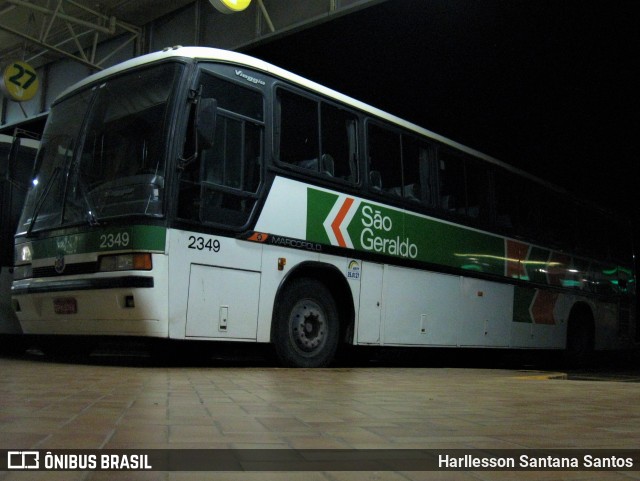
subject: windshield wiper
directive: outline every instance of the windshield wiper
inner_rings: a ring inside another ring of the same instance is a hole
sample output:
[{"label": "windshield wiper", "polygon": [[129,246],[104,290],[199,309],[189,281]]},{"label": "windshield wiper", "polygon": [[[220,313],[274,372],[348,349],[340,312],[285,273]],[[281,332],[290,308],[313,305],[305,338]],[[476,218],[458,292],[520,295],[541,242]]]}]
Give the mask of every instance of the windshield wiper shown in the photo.
[{"label": "windshield wiper", "polygon": [[32,230],[34,226],[39,214],[42,207],[50,191],[53,184],[54,180],[56,180],[59,174],[62,169],[60,166],[56,166],[45,186],[43,192],[39,198],[34,208],[30,223],[26,233],[26,237],[30,236]]},{"label": "windshield wiper", "polygon": [[[25,235],[29,236],[34,228],[35,223],[44,204],[55,181],[60,174],[62,168],[60,165],[61,161],[57,161],[51,176],[45,185],[43,191],[34,208],[30,224]],[[64,153],[61,157],[63,160],[67,158],[67,155],[73,145],[73,140],[70,138],[70,145],[65,149]]]},{"label": "windshield wiper", "polygon": [[96,215],[96,210],[91,201],[86,188],[85,184],[79,176],[78,177],[77,184],[81,194],[82,198],[85,203],[87,208],[86,215],[87,220],[90,226],[96,226],[100,224]]}]

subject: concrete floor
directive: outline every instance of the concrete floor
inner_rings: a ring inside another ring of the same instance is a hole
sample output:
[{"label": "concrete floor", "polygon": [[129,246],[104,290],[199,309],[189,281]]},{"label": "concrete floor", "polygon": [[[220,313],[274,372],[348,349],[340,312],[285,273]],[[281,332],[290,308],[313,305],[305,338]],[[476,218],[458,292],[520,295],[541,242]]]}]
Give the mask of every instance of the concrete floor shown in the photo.
[{"label": "concrete floor", "polygon": [[[431,367],[357,367],[311,370],[298,370],[263,367],[214,366],[172,367],[118,363],[59,361],[26,356],[0,356],[0,449],[59,449],[63,448],[130,449],[247,449],[262,448],[329,449],[457,449],[585,448],[637,449],[640,445],[640,384],[620,382],[570,381],[563,376],[520,370]],[[107,480],[111,479],[170,480],[198,480],[202,479],[256,481],[285,480],[307,481],[422,480],[640,480],[640,472],[505,472],[487,471],[465,472],[326,472],[64,472],[0,473],[0,480]]]}]

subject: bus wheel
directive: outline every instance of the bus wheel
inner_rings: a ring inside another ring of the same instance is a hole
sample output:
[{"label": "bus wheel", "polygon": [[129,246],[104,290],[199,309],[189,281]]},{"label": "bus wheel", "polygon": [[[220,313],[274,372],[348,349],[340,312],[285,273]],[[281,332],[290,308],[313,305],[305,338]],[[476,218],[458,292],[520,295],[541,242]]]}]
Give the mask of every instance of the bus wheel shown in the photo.
[{"label": "bus wheel", "polygon": [[293,367],[304,367],[309,368],[327,366],[332,360],[337,349],[339,333],[339,318],[336,304],[329,290],[321,283],[315,280],[301,278],[291,282],[277,301],[274,322],[274,334],[273,339],[277,356],[283,365]]}]

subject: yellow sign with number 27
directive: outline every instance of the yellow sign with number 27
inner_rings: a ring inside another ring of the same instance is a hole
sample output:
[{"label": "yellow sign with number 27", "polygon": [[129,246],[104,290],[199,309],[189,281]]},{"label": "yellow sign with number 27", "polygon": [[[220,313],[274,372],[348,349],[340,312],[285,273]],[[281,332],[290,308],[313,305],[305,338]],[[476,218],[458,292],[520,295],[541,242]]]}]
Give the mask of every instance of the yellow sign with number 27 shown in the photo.
[{"label": "yellow sign with number 27", "polygon": [[37,92],[39,84],[35,69],[25,62],[19,61],[15,61],[8,64],[3,70],[0,85],[2,92],[12,100],[20,102],[29,100],[33,98]]}]

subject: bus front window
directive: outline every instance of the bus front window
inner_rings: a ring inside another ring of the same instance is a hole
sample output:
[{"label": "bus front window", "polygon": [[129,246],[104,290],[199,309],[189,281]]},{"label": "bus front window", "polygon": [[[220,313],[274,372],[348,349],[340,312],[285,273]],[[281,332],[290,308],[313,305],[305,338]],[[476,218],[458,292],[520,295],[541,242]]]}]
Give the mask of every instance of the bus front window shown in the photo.
[{"label": "bus front window", "polygon": [[151,68],[115,77],[64,100],[52,108],[50,121],[45,131],[39,160],[40,168],[31,191],[20,225],[26,231],[97,222],[109,218],[132,215],[163,216],[164,175],[169,123],[169,99],[177,80],[180,67],[176,64],[163,64]]},{"label": "bus front window", "polygon": [[86,91],[60,103],[51,110],[36,161],[36,173],[26,199],[24,208],[18,226],[18,233],[24,233],[28,231],[54,228],[60,224],[64,197],[65,184],[63,175],[73,157],[75,141],[79,134],[83,119],[90,104],[92,92]]}]

